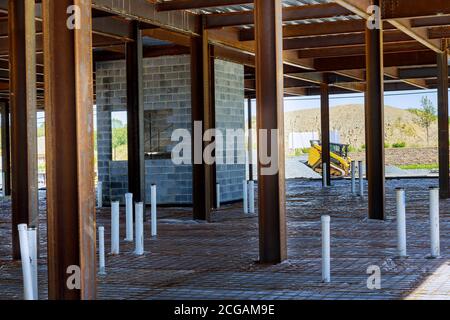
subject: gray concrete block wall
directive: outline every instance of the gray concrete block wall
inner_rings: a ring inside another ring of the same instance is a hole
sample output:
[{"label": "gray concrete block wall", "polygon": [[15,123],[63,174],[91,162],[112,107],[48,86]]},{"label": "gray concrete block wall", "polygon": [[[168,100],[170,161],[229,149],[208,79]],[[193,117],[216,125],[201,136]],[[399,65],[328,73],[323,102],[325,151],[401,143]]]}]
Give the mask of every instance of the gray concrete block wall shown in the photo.
[{"label": "gray concrete block wall", "polygon": [[[226,129],[245,129],[245,121],[244,80],[244,67],[241,65],[221,60],[215,60],[215,84],[216,106],[216,128],[225,134]],[[221,198],[224,202],[242,199],[242,183],[245,178],[246,171],[245,165],[235,164],[217,164],[217,181],[221,186]],[[235,159],[239,163],[244,163],[245,159],[245,144],[243,140],[236,144],[238,147],[235,154]],[[231,147],[224,144],[225,152]]]},{"label": "gray concrete block wall", "polygon": [[[98,62],[96,75],[97,87],[97,123],[98,165],[99,181],[103,182],[104,203],[117,200],[124,201],[124,196],[128,188],[127,161],[112,161],[111,132],[111,111],[126,111],[126,77],[124,61]],[[144,110],[163,110],[170,109],[174,112],[168,116],[167,122],[173,124],[173,129],[186,129],[191,130],[191,112],[190,57],[186,55],[151,58],[144,59]],[[244,93],[243,66],[221,61],[216,61],[216,102],[217,124],[218,128],[244,128]],[[147,190],[146,201],[150,203],[150,187],[152,183],[158,185],[158,203],[163,204],[192,204],[192,165],[175,166],[170,159],[166,160],[146,160],[146,184]],[[238,200],[242,198],[242,181],[245,175],[245,165],[218,165],[218,181],[223,187],[222,201]]]}]

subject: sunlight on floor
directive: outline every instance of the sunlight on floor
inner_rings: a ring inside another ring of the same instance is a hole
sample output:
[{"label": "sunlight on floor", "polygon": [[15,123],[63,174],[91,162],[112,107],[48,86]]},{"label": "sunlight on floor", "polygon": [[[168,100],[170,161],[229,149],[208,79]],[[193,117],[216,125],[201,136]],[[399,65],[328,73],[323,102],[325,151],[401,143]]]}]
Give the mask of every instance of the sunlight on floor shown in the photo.
[{"label": "sunlight on floor", "polygon": [[425,281],[416,289],[410,294],[406,298],[407,300],[430,299],[441,299],[450,300],[450,260],[447,260],[431,275],[425,279]]}]

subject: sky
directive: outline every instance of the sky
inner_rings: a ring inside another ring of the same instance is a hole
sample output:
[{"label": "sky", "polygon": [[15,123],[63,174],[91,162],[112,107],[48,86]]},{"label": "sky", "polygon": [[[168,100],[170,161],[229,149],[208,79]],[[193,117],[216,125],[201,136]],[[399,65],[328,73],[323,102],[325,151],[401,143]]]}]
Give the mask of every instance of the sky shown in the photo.
[{"label": "sky", "polygon": [[[437,90],[417,90],[415,91],[393,91],[385,93],[385,105],[403,109],[416,108],[420,108],[420,101],[423,96],[427,96],[437,108]],[[316,108],[320,107],[320,96],[309,96],[307,97],[301,97],[285,98],[285,111],[288,112],[307,109]],[[330,107],[333,107],[341,105],[356,104],[364,104],[364,97],[360,92],[355,94],[350,94],[330,95]],[[113,115],[124,123],[127,123],[126,112],[118,112]],[[43,122],[43,115],[41,112],[38,116],[38,123]],[[256,105],[254,100],[253,102],[253,112],[255,115],[256,109]],[[96,119],[94,119],[94,124],[96,127]]]},{"label": "sky", "polygon": [[[420,104],[422,96],[427,96],[437,108],[437,90],[418,90],[416,91],[398,91],[400,92],[393,91],[385,93],[385,105],[388,106],[404,109],[416,108],[420,108]],[[285,101],[285,111],[287,112],[305,109],[318,108],[320,107],[320,96],[311,96],[309,97],[301,97],[287,98]],[[330,95],[330,107],[333,107],[341,105],[356,104],[364,104],[364,96],[360,93],[353,94]]]}]

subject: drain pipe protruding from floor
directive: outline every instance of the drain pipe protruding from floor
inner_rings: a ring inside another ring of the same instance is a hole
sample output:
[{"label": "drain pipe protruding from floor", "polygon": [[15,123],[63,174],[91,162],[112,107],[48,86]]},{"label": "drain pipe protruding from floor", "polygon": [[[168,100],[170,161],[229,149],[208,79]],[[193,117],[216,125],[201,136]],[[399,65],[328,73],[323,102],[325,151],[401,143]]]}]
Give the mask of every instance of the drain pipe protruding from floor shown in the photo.
[{"label": "drain pipe protruding from floor", "polygon": [[99,270],[98,274],[101,275],[106,275],[105,258],[105,244],[104,233],[105,229],[104,226],[100,226],[98,229],[99,239]]},{"label": "drain pipe protruding from floor", "polygon": [[118,255],[120,252],[120,241],[119,237],[120,235],[120,218],[119,213],[120,203],[117,201],[111,203],[111,254],[114,255]]},{"label": "drain pipe protruding from floor", "polygon": [[359,161],[358,163],[359,177],[359,196],[362,198],[364,198],[364,187],[363,170],[363,161]]},{"label": "drain pipe protruding from floor", "polygon": [[37,252],[38,244],[37,229],[35,228],[28,228],[28,242],[30,258],[31,271],[32,275],[33,287],[33,298],[34,300],[38,300],[38,259]]},{"label": "drain pipe protruding from floor", "polygon": [[0,196],[4,198],[5,197],[6,197],[5,179],[5,172],[3,171],[1,171],[1,175],[0,177],[1,179],[2,191],[0,195]]},{"label": "drain pipe protruding from floor", "polygon": [[322,281],[325,283],[330,283],[331,281],[330,262],[330,223],[331,219],[330,216],[322,216],[321,221],[322,219]]},{"label": "drain pipe protruding from floor", "polygon": [[322,163],[322,187],[325,188],[328,186],[327,169],[327,163]]},{"label": "drain pipe protruding from floor", "polygon": [[103,183],[99,181],[97,184],[97,206],[98,208],[102,208],[103,206],[103,197],[102,193],[103,189]]},{"label": "drain pipe protruding from floor", "polygon": [[399,257],[403,258],[407,256],[406,232],[406,223],[405,194],[405,190],[402,188],[396,188],[397,218],[397,232],[398,238],[397,236],[398,245],[397,245]]},{"label": "drain pipe protruding from floor", "polygon": [[439,187],[430,187],[430,229],[431,251],[431,258],[438,258],[440,255],[440,247],[439,216]]},{"label": "drain pipe protruding from floor", "polygon": [[135,254],[140,256],[144,254],[144,216],[143,212],[144,210],[144,206],[142,202],[138,203],[136,203],[135,208],[135,238],[136,236],[135,243]]},{"label": "drain pipe protruding from floor", "polygon": [[125,196],[126,216],[126,236],[125,241],[130,242],[132,242],[134,237],[133,230],[133,194],[131,193],[126,193]]},{"label": "drain pipe protruding from floor", "polygon": [[218,182],[216,185],[216,207],[218,210],[221,206],[221,186]]},{"label": "drain pipe protruding from floor", "polygon": [[243,183],[243,209],[245,214],[248,214],[248,181],[244,180]]},{"label": "drain pipe protruding from floor", "polygon": [[151,236],[156,238],[157,234],[157,186],[154,184],[152,184],[151,189]]},{"label": "drain pipe protruding from floor", "polygon": [[29,244],[28,237],[28,228],[26,224],[19,224],[18,227],[22,266],[23,279],[24,289],[24,300],[34,300],[33,286],[32,269],[30,258]]},{"label": "drain pipe protruding from floor", "polygon": [[356,193],[356,163],[353,159],[351,162],[351,192],[354,196]]},{"label": "drain pipe protruding from floor", "polygon": [[255,184],[253,180],[251,181],[249,181],[249,213],[251,214],[255,214]]}]

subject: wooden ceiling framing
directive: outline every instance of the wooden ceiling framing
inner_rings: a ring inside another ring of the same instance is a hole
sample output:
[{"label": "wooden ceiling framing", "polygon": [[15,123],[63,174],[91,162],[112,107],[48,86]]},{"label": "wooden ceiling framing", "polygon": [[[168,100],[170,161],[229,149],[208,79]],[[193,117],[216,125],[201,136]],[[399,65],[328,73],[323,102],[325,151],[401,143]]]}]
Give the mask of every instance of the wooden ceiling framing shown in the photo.
[{"label": "wooden ceiling framing", "polygon": [[[141,0],[125,1],[93,0],[93,30],[94,60],[99,61],[124,59],[124,44],[131,39],[130,20],[139,20],[143,36],[161,41],[161,43],[145,45],[144,56],[149,57],[164,55],[189,54],[190,37],[196,37],[203,32],[214,46],[214,53],[216,57],[245,65],[245,87],[247,96],[254,95],[254,55],[253,0]],[[344,93],[365,91],[365,30],[369,0],[284,0],[283,19],[285,78],[285,95],[318,95],[319,85],[327,79],[331,86],[331,93]],[[386,90],[399,90],[435,88],[437,75],[436,53],[442,51],[441,40],[450,37],[450,6],[447,0],[414,1],[414,5],[408,0],[382,0],[381,7],[384,31],[385,72]],[[0,98],[7,99],[9,94],[8,87],[9,72],[8,57],[8,0],[0,0]],[[40,4],[38,0],[36,23],[37,28],[38,96],[42,97],[43,84],[42,33]]]}]

